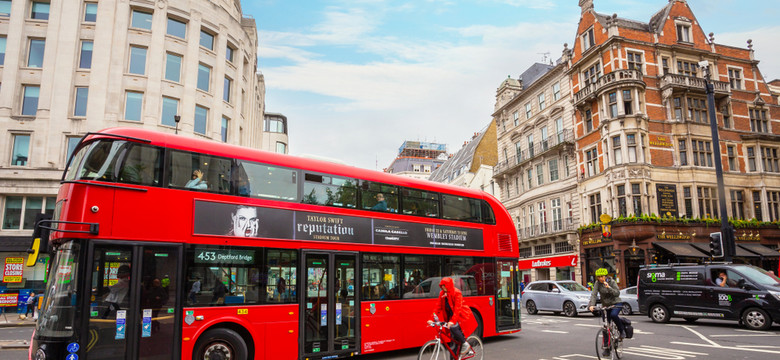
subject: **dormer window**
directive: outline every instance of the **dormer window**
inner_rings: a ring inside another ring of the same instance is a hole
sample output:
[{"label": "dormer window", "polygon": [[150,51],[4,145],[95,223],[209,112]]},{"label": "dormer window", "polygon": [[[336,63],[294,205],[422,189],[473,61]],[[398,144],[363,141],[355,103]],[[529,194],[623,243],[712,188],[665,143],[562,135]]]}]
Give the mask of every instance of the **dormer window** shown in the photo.
[{"label": "dormer window", "polygon": [[582,36],[583,46],[583,51],[587,51],[590,48],[595,45],[594,35],[594,31],[593,28],[589,28]]},{"label": "dormer window", "polygon": [[688,42],[688,43],[692,42],[691,37],[691,28],[690,24],[684,23],[678,23],[676,27],[677,29],[677,38],[678,42]]}]

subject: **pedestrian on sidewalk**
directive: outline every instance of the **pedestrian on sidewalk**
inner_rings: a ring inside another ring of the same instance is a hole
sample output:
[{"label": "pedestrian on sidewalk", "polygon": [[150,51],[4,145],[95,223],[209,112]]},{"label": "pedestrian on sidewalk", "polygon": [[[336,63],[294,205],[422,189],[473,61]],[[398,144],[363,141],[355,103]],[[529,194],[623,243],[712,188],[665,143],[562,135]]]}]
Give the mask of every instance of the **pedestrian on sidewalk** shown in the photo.
[{"label": "pedestrian on sidewalk", "polygon": [[38,304],[38,299],[34,291],[31,291],[27,299],[26,304],[26,309],[25,316],[26,318],[30,312],[33,315],[30,319],[34,319],[36,314],[36,310],[35,310]]}]

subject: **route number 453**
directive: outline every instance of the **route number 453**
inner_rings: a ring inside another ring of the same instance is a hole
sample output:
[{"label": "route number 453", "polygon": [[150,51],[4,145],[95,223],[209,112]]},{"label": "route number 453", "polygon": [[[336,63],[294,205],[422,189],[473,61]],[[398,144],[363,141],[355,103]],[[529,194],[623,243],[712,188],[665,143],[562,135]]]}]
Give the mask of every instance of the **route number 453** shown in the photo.
[{"label": "route number 453", "polygon": [[205,252],[200,252],[197,256],[198,259],[202,261],[215,261],[216,259],[216,257],[215,252],[209,252],[203,251]]}]

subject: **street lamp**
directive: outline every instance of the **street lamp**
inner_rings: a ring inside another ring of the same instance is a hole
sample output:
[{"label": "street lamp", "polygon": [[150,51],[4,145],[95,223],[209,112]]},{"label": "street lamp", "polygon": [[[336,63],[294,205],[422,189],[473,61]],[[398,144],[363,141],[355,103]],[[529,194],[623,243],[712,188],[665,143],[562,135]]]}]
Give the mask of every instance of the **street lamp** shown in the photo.
[{"label": "street lamp", "polygon": [[715,154],[715,165],[720,212],[722,238],[724,246],[724,261],[730,262],[735,252],[734,234],[731,226],[728,221],[721,156],[721,149],[719,139],[719,135],[715,113],[714,87],[711,81],[710,64],[705,60],[698,63],[699,67],[704,71],[707,97],[709,118],[713,144]]},{"label": "street lamp", "polygon": [[179,115],[174,115],[175,127],[175,134],[178,134],[178,125],[181,119],[181,116]]}]

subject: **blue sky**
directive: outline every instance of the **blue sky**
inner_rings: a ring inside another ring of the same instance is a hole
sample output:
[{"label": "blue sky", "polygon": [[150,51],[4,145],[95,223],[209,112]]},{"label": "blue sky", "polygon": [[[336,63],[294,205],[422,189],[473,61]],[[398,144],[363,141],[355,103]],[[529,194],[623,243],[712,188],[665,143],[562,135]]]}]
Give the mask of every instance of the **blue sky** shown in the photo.
[{"label": "blue sky", "polygon": [[[330,1],[256,0],[242,2],[244,13],[256,19],[259,35],[259,69],[266,79],[266,111],[282,113],[288,117],[291,154],[323,157],[365,168],[382,170],[391,163],[404,139],[447,143],[449,152],[456,152],[472,134],[485,128],[491,120],[497,86],[509,75],[515,78],[533,63],[560,57],[564,43],[572,44],[580,14],[578,0],[336,0]],[[762,73],[768,80],[780,78],[779,1],[687,0],[705,33],[714,32],[716,43],[746,48],[746,39],[752,39]],[[596,12],[646,22],[669,0],[594,0]]]}]

